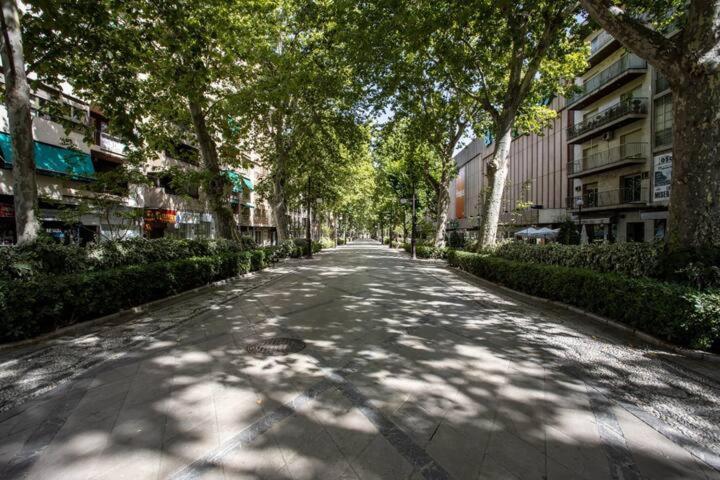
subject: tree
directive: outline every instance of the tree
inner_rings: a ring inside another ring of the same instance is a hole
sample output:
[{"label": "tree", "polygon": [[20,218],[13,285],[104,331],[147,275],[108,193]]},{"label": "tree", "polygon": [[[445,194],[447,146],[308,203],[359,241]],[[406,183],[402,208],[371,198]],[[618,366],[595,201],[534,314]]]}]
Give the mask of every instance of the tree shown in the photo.
[{"label": "tree", "polygon": [[10,134],[12,138],[13,164],[13,188],[17,243],[22,244],[34,241],[37,237],[40,227],[37,211],[37,192],[29,83],[27,79],[22,36],[17,4],[15,0],[2,0],[0,4],[2,11],[1,21],[2,41],[1,55],[5,82],[5,103],[8,115]]},{"label": "tree", "polygon": [[486,171],[488,186],[483,204],[481,242],[495,242],[502,194],[507,174],[509,149],[513,130],[536,131],[553,117],[554,112],[540,103],[542,99],[563,90],[562,79],[571,80],[584,65],[584,48],[575,17],[578,7],[573,0],[534,0],[530,2],[479,0],[458,3],[450,0],[420,0],[412,2],[380,1],[370,3],[348,1],[346,20],[343,24],[344,35],[362,64],[367,64],[366,83],[377,87],[368,89],[381,105],[389,103],[396,114],[401,113],[419,124],[418,132],[430,141],[441,159],[435,198],[437,221],[435,235],[436,244],[442,243],[448,204],[448,187],[454,171],[453,155],[467,133],[483,134],[489,128],[495,139],[494,152]]},{"label": "tree", "polygon": [[489,115],[491,122],[488,129],[494,139],[492,156],[485,167],[487,183],[481,208],[480,219],[479,246],[495,243],[503,193],[507,177],[510,147],[514,133],[537,132],[556,115],[542,100],[564,92],[564,85],[570,86],[574,77],[585,65],[585,50],[582,44],[581,29],[576,20],[577,4],[574,0],[540,0],[528,2],[490,1],[466,2],[454,11],[453,20],[449,20],[440,31],[438,43],[448,60],[449,80]]},{"label": "tree", "polygon": [[39,0],[31,3],[31,28],[34,45],[34,58],[40,78],[52,83],[66,78],[81,95],[101,106],[122,131],[151,157],[158,150],[164,150],[179,138],[198,147],[205,174],[204,189],[214,213],[219,235],[226,238],[237,237],[238,231],[228,198],[232,186],[224,169],[244,164],[237,133],[227,121],[236,108],[229,100],[270,46],[268,22],[272,20],[273,4],[266,0],[228,2],[223,0],[160,2],[140,0],[94,2],[87,0],[72,2]]},{"label": "tree", "polygon": [[581,0],[582,5],[597,23],[637,55],[644,58],[668,80],[673,96],[673,169],[668,228],[668,247],[672,250],[691,248],[720,247],[720,112],[720,3],[716,0],[692,0],[688,2],[673,0],[633,0],[621,3],[605,0]]}]

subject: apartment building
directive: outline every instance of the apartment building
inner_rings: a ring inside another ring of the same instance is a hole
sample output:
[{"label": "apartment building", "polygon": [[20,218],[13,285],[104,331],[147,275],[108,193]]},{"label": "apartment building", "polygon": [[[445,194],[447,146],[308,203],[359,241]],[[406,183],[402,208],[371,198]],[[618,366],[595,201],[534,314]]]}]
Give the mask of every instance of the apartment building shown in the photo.
[{"label": "apartment building", "polygon": [[[539,134],[526,134],[513,138],[509,155],[509,171],[503,197],[498,237],[510,237],[516,231],[528,226],[554,227],[568,217],[565,206],[568,189],[567,171],[568,155],[566,136],[568,121],[563,99],[555,98],[548,104],[559,113],[555,120]],[[456,231],[465,233],[468,238],[475,238],[480,222],[479,216],[482,206],[482,196],[487,184],[485,173],[487,163],[491,158],[494,147],[492,138],[488,135],[484,138],[476,138],[455,156],[459,176],[450,183],[450,198],[448,232]]]},{"label": "apartment building", "polygon": [[567,129],[567,142],[569,149],[568,177],[572,185],[566,206],[580,226],[587,241],[604,240],[614,242],[661,240],[665,235],[672,163],[672,101],[667,82],[650,67],[647,62],[631,53],[605,31],[599,31],[590,36],[591,54],[589,60],[590,67],[578,81],[579,91],[568,99],[566,105],[571,122]]},{"label": "apartment building", "polygon": [[[189,140],[181,139],[170,148],[147,160],[141,168],[148,179],[147,184],[124,184],[120,190],[107,195],[90,186],[98,179],[96,173],[109,172],[123,165],[128,154],[126,141],[109,133],[107,120],[100,111],[72,95],[69,89],[65,92],[48,89],[35,91],[32,98],[33,128],[41,225],[45,232],[63,242],[81,243],[106,239],[140,237],[212,238],[216,235],[214,218],[202,189],[197,187],[179,188],[173,183],[172,171],[200,170],[199,150]],[[253,236],[258,243],[267,244],[275,241],[275,232],[269,207],[254,191],[254,185],[265,172],[254,163],[250,169],[228,169],[227,173],[233,185],[229,201],[235,210],[241,233]],[[13,198],[12,149],[6,109],[2,105],[0,114],[0,244],[13,244],[16,238],[15,232]]]}]

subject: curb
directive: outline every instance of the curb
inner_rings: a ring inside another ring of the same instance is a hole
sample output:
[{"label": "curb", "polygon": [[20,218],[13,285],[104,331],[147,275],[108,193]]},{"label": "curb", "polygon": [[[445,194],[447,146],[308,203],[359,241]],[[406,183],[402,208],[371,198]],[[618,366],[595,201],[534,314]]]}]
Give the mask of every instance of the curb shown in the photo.
[{"label": "curb", "polygon": [[[67,326],[37,337],[0,345],[0,354],[5,353],[8,351],[18,349],[53,340],[74,332],[86,330],[90,330],[95,327],[126,317],[129,319],[139,314],[144,313],[154,307],[162,306],[167,303],[171,303],[184,297],[188,297],[198,293],[203,293],[218,287],[226,285],[239,279],[250,278],[259,275],[256,271],[220,280],[213,282],[139,305],[101,317]],[[278,264],[262,269],[261,271],[273,269]],[[285,263],[296,259],[285,259],[279,263]]]},{"label": "curb", "polygon": [[473,280],[488,284],[509,293],[523,298],[556,306],[585,316],[597,322],[606,324],[630,334],[648,343],[694,359],[720,364],[720,355],[708,352],[683,348],[617,321],[584,310],[574,306],[557,301],[531,295],[482,278],[460,269],[446,264],[449,269]]}]

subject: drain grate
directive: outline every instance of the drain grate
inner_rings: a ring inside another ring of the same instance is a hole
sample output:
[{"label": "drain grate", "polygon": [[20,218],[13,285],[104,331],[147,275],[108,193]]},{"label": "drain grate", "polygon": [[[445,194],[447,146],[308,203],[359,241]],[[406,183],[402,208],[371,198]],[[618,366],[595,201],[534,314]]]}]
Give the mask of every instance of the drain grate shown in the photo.
[{"label": "drain grate", "polygon": [[269,356],[285,355],[298,352],[302,350],[306,347],[306,343],[300,339],[281,337],[266,339],[251,344],[246,347],[247,352],[254,355]]}]

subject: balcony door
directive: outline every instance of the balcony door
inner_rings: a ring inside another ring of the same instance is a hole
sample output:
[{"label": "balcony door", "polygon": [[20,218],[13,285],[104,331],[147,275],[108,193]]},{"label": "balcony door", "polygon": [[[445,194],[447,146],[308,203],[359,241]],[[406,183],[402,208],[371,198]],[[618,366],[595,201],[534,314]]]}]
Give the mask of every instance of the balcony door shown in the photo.
[{"label": "balcony door", "polygon": [[598,207],[598,187],[597,183],[591,183],[583,185],[583,191],[584,203],[586,208],[591,207]]},{"label": "balcony door", "polygon": [[638,174],[622,177],[621,182],[621,191],[623,203],[632,203],[641,201],[641,194],[642,190],[641,185],[641,175]]}]

